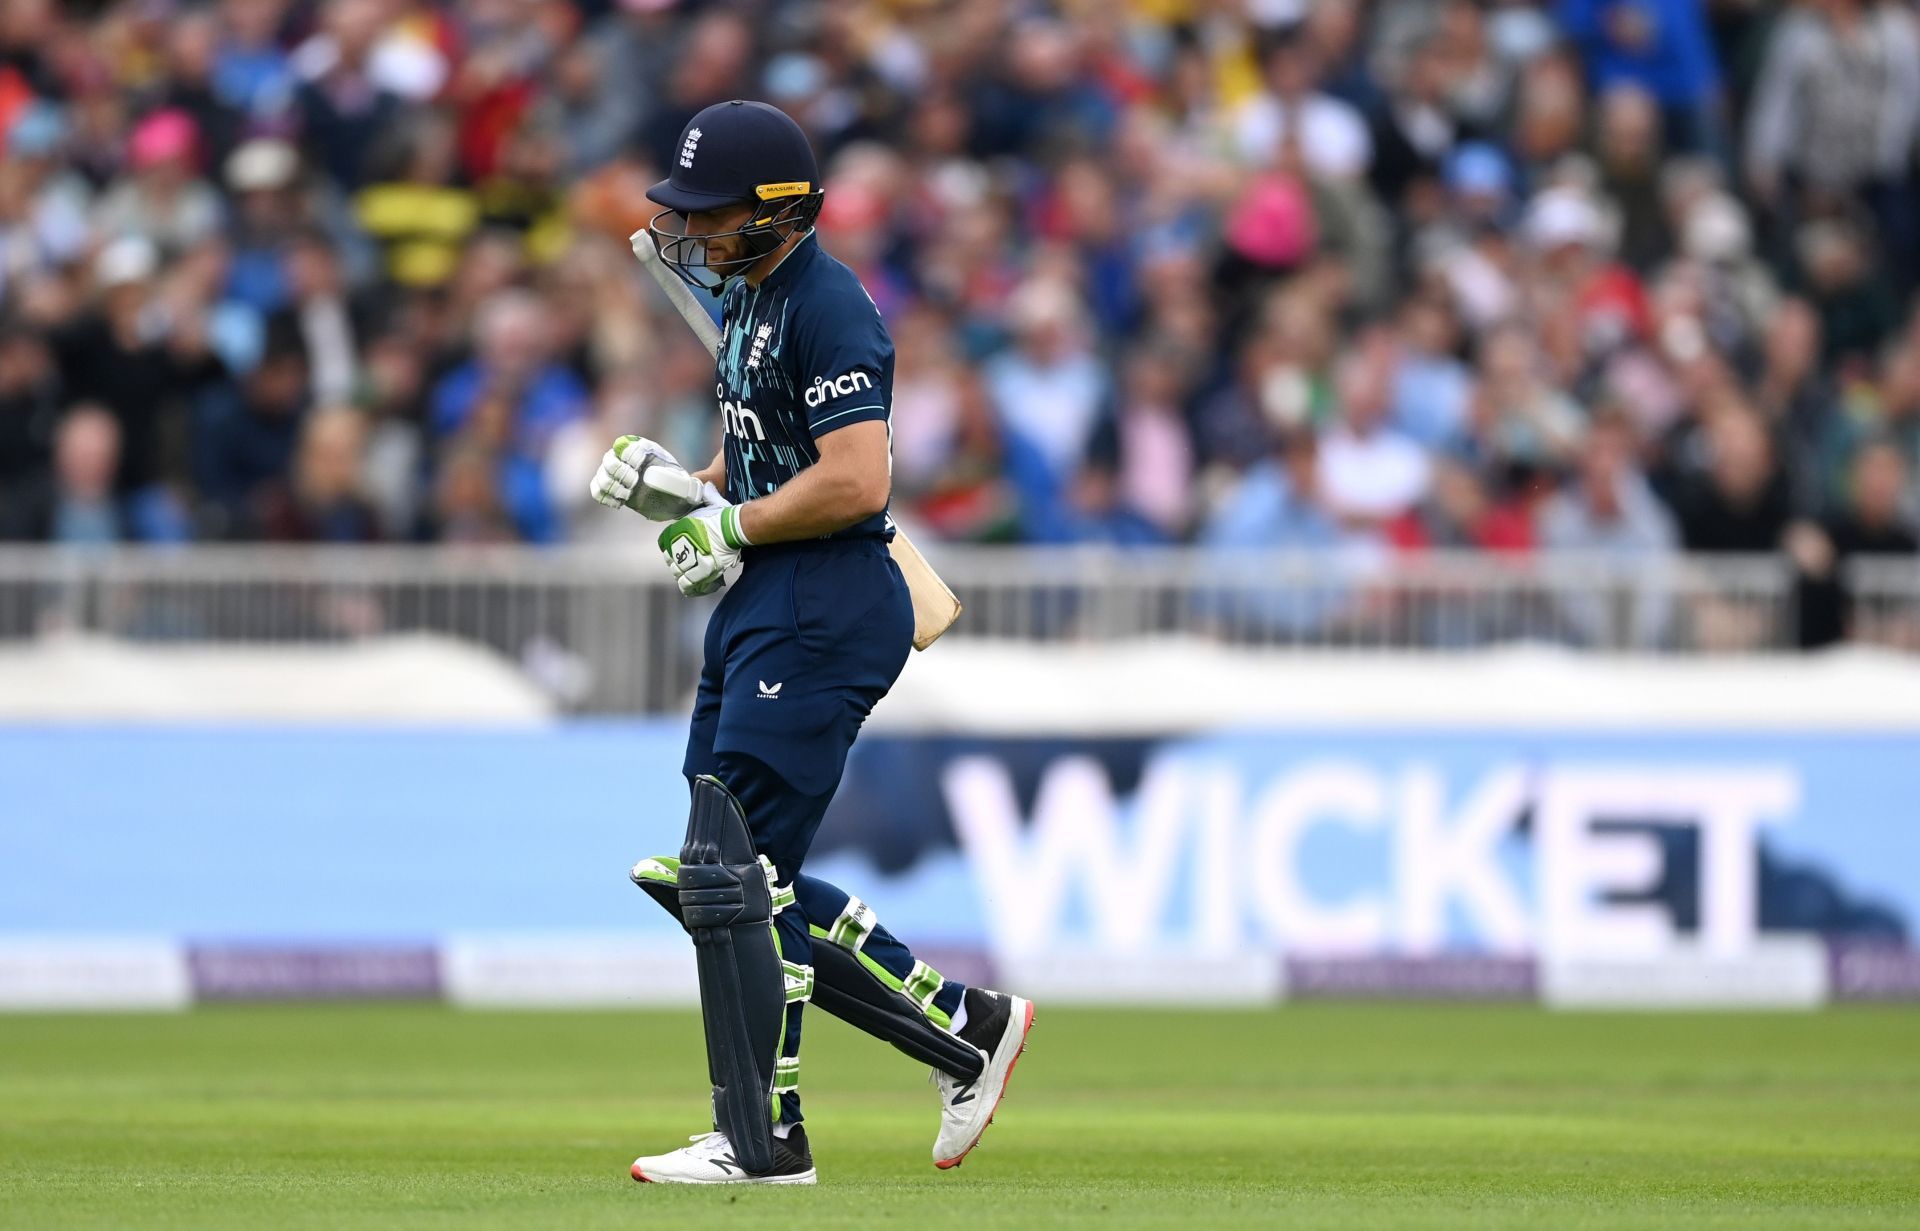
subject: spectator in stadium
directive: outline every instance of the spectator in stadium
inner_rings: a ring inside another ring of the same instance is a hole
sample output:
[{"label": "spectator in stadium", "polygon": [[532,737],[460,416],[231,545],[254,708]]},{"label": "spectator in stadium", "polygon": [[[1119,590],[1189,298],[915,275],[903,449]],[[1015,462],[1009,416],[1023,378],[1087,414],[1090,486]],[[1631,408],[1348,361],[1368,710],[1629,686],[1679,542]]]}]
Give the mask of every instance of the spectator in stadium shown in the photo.
[{"label": "spectator in stadium", "polygon": [[264,122],[281,116],[291,105],[297,82],[281,37],[287,9],[286,0],[221,0],[218,6],[218,38],[210,81],[218,98],[253,122]]},{"label": "spectator in stadium", "polygon": [[1585,419],[1571,397],[1545,379],[1544,358],[1532,334],[1523,324],[1512,320],[1488,332],[1480,341],[1476,381],[1463,442],[1469,454],[1486,467],[1535,471],[1554,468],[1572,457],[1581,439]]},{"label": "spectator in stadium", "polygon": [[[1321,241],[1318,210],[1312,191],[1298,172],[1298,159],[1291,159],[1292,168],[1253,175],[1226,214],[1224,243],[1213,274],[1214,289],[1219,296],[1227,335],[1236,338],[1253,326],[1264,304],[1275,291],[1284,287],[1313,259]],[[1288,151],[1297,153],[1297,144],[1289,142]]]},{"label": "spectator in stadium", "polygon": [[1882,557],[1911,563],[1920,549],[1909,502],[1907,462],[1898,448],[1884,440],[1866,443],[1854,460],[1846,505],[1822,525],[1803,527],[1801,541],[1790,544],[1790,551],[1803,576],[1798,629],[1801,646],[1822,646],[1852,635],[1880,641],[1897,640],[1888,633],[1912,633],[1912,614],[1880,603],[1862,608],[1855,603],[1846,570],[1849,562],[1864,557]]},{"label": "spectator in stadium", "polygon": [[897,348],[892,422],[895,490],[913,500],[929,490],[952,454],[960,427],[962,361],[953,338],[950,318],[931,304],[914,305],[891,327]]},{"label": "spectator in stadium", "polygon": [[[1211,596],[1208,606],[1231,627],[1252,626],[1271,634],[1292,636],[1327,628],[1353,608],[1355,596],[1345,577],[1364,543],[1352,534],[1326,502],[1321,489],[1319,447],[1312,430],[1295,429],[1282,438],[1272,456],[1251,468],[1226,494],[1201,531],[1200,543],[1219,554],[1218,571],[1243,584]],[[1318,554],[1325,563],[1304,573],[1272,574],[1262,564],[1256,574],[1236,561],[1237,554],[1250,551]]]},{"label": "spectator in stadium", "polygon": [[1839,219],[1824,219],[1806,224],[1797,236],[1797,249],[1809,299],[1821,319],[1822,363],[1830,369],[1867,361],[1899,323],[1899,307],[1880,269],[1876,268],[1867,239],[1859,227]]},{"label": "spectator in stadium", "polygon": [[1582,53],[1588,77],[1597,92],[1608,92],[1624,84],[1639,88],[1659,104],[1667,138],[1679,149],[1717,153],[1724,147],[1719,108],[1719,71],[1707,22],[1706,6],[1695,0],[1558,0],[1557,11],[1562,28]]},{"label": "spectator in stadium", "polygon": [[376,335],[367,343],[354,403],[365,412],[368,421],[361,491],[377,514],[381,538],[408,540],[419,530],[425,496],[419,479],[425,468],[424,422],[427,387],[426,363],[419,349],[399,332]]},{"label": "spectator in stadium", "polygon": [[1203,406],[1200,433],[1202,452],[1210,461],[1241,469],[1268,454],[1276,435],[1324,422],[1332,415],[1334,403],[1332,371],[1337,353],[1331,311],[1319,288],[1302,279],[1266,300],[1258,330],[1242,349],[1239,385]]},{"label": "spectator in stadium", "polygon": [[1523,505],[1496,500],[1478,470],[1457,458],[1442,454],[1434,458],[1428,491],[1420,503],[1386,524],[1386,535],[1394,547],[1402,551],[1445,550],[1474,550],[1518,554],[1530,550],[1535,535]]},{"label": "spectator in stadium", "polygon": [[1021,287],[1008,303],[1008,318],[1014,332],[1014,345],[987,366],[985,375],[1001,428],[1011,445],[1032,452],[1033,462],[1019,478],[1028,525],[1037,529],[1064,498],[1065,487],[1078,470],[1094,434],[1109,409],[1110,392],[1104,368],[1089,343],[1087,317],[1075,290],[1057,279],[1034,278]]},{"label": "spectator in stadium", "polygon": [[221,382],[204,390],[195,400],[193,432],[194,480],[203,500],[204,532],[213,537],[252,539],[269,535],[276,508],[283,503],[303,419],[311,400],[308,355],[299,335],[284,325],[269,332],[259,363],[235,382]]},{"label": "spectator in stadium", "polygon": [[376,149],[403,111],[403,100],[377,70],[374,56],[386,22],[385,7],[380,0],[332,0],[318,11],[322,27],[299,47],[289,60],[298,81],[292,106],[303,140],[332,181],[351,193],[366,181],[368,151]]},{"label": "spectator in stadium", "polygon": [[1678,536],[1671,516],[1656,497],[1635,462],[1636,449],[1631,422],[1622,414],[1611,411],[1597,415],[1578,452],[1571,479],[1543,503],[1538,514],[1538,540],[1547,549],[1605,553],[1626,558],[1648,558],[1671,552],[1677,547]]},{"label": "spectator in stadium", "polygon": [[143,507],[151,507],[160,480],[175,477],[162,452],[162,444],[178,435],[188,395],[223,376],[221,365],[206,346],[205,333],[193,320],[165,320],[154,290],[161,257],[152,242],[130,235],[107,244],[91,266],[98,303],[49,334],[67,395],[104,406],[119,423],[117,491],[122,497],[140,495]]},{"label": "spectator in stadium", "polygon": [[1913,149],[1920,126],[1920,43],[1911,6],[1870,0],[1819,0],[1792,8],[1774,26],[1750,106],[1743,162],[1747,183],[1760,202],[1789,227],[1804,217],[1830,214],[1851,197],[1862,201],[1875,216],[1889,266],[1903,282],[1911,283],[1920,231],[1913,179]]},{"label": "spectator in stadium", "polygon": [[1819,316],[1804,299],[1782,299],[1767,321],[1758,377],[1754,385],[1754,404],[1786,447],[1787,469],[1794,509],[1803,512],[1818,512],[1835,480],[1826,438],[1833,420],[1836,394],[1820,360],[1822,331]]},{"label": "spectator in stadium", "polygon": [[1850,413],[1832,416],[1823,445],[1835,471],[1856,456],[1862,447],[1874,440],[1883,441],[1899,453],[1910,485],[1903,499],[1910,511],[1920,512],[1920,489],[1913,489],[1913,476],[1920,471],[1920,309],[1902,339],[1884,351],[1872,399],[1854,398],[1846,405]]},{"label": "spectator in stadium", "polygon": [[[1420,37],[1404,53],[1389,79],[1391,90],[1381,93],[1370,114],[1370,141],[1375,153],[1368,173],[1371,186],[1385,205],[1418,217],[1430,216],[1431,198],[1452,153],[1462,141],[1464,129],[1449,106],[1447,64],[1431,33]],[[1333,12],[1347,6],[1323,5],[1315,10]],[[1359,99],[1346,99],[1358,107]]]},{"label": "spectator in stadium", "polygon": [[54,434],[60,406],[58,376],[43,340],[32,329],[0,326],[0,540],[34,537],[30,527],[52,457]]},{"label": "spectator in stadium", "polygon": [[1643,276],[1669,256],[1674,246],[1661,181],[1663,151],[1659,107],[1651,95],[1635,85],[1624,84],[1614,86],[1600,97],[1596,145],[1600,190],[1618,213],[1618,257],[1627,266]]},{"label": "spectator in stadium", "polygon": [[1080,25],[1042,16],[1031,16],[1011,22],[994,32],[989,48],[994,58],[975,77],[967,97],[972,116],[970,151],[981,158],[1012,154],[1038,160],[1063,143],[1101,144],[1109,134],[1116,115],[1111,99],[1088,74]]},{"label": "spectator in stadium", "polygon": [[101,405],[78,402],[63,415],[55,432],[52,477],[29,509],[25,537],[68,546],[107,546],[129,538],[128,515],[116,490],[115,476],[121,467],[122,436],[117,418]]},{"label": "spectator in stadium", "polygon": [[940,470],[926,480],[923,493],[912,506],[914,512],[944,537],[967,542],[1016,542],[1021,532],[1020,496],[1009,474],[1006,443],[985,381],[976,370],[963,367],[956,372],[954,389],[955,407],[952,443]]},{"label": "spectator in stadium", "polygon": [[433,539],[447,543],[473,545],[510,543],[517,539],[514,523],[503,506],[497,483],[498,467],[496,460],[484,447],[476,443],[458,443],[442,462],[435,485],[431,518]]},{"label": "spectator in stadium", "polygon": [[1248,167],[1261,168],[1275,164],[1288,137],[1298,138],[1303,166],[1309,174],[1333,180],[1348,180],[1366,176],[1373,161],[1372,137],[1365,119],[1355,107],[1320,90],[1320,79],[1325,67],[1319,62],[1319,50],[1299,26],[1280,27],[1266,34],[1262,55],[1265,89],[1242,105],[1233,116],[1237,154]]},{"label": "spectator in stadium", "polygon": [[1907,462],[1900,450],[1888,440],[1869,442],[1856,454],[1845,508],[1825,524],[1825,531],[1838,557],[1843,560],[1859,555],[1911,556],[1920,551],[1920,541],[1916,541]]},{"label": "spectator in stadium", "polygon": [[[565,134],[563,175],[571,179],[589,174],[618,156],[638,122],[644,106],[644,91],[635,87],[639,82],[655,79],[644,76],[621,76],[614,69],[616,53],[608,42],[582,38],[561,49],[554,63],[551,96],[533,103],[538,129],[551,134]],[[637,6],[623,5],[630,12]]]},{"label": "spectator in stadium", "polygon": [[1272,454],[1249,468],[1218,500],[1200,533],[1200,542],[1215,548],[1311,549],[1344,542],[1345,532],[1319,497],[1318,444],[1310,430],[1299,429],[1279,438]]},{"label": "spectator in stadium", "polygon": [[1570,385],[1589,364],[1600,363],[1643,341],[1650,332],[1651,311],[1641,282],[1630,269],[1612,259],[1612,231],[1596,200],[1584,189],[1568,184],[1547,187],[1531,203],[1522,224],[1536,263],[1530,272],[1531,310],[1538,313],[1544,359],[1558,366],[1561,385]]},{"label": "spectator in stadium", "polygon": [[1161,541],[1177,541],[1187,537],[1193,515],[1195,468],[1191,437],[1180,408],[1188,383],[1183,354],[1176,348],[1164,343],[1143,348],[1123,363],[1123,382],[1115,423],[1112,501],[1144,522]]},{"label": "spectator in stadium", "polygon": [[60,109],[50,102],[36,101],[21,109],[6,132],[5,158],[0,160],[0,298],[22,290],[34,281],[82,258],[90,238],[87,222],[93,193],[84,180],[59,162],[67,137],[67,121]]},{"label": "spectator in stadium", "polygon": [[1707,427],[1708,470],[1692,478],[1674,496],[1683,543],[1689,551],[1714,554],[1733,553],[1763,554],[1778,551],[1791,516],[1787,484],[1775,458],[1773,445],[1762,421],[1749,406],[1735,404],[1717,411]]},{"label": "spectator in stadium", "polygon": [[[1667,171],[1662,191],[1669,215],[1677,221],[1681,257],[1661,271],[1660,284],[1664,291],[1686,284],[1698,296],[1694,311],[1706,336],[1701,341],[1731,357],[1745,369],[1770,358],[1771,347],[1762,347],[1759,334],[1774,311],[1780,294],[1776,277],[1756,256],[1748,212],[1732,195],[1712,187],[1683,202],[1688,171]],[[1817,361],[1817,347],[1809,359]],[[1662,346],[1672,346],[1663,336]]]},{"label": "spectator in stadium", "polygon": [[269,320],[269,327],[298,337],[306,358],[311,397],[314,404],[333,405],[349,400],[360,383],[360,357],[365,348],[363,339],[371,326],[372,306],[361,297],[351,297],[335,250],[323,232],[310,229],[293,236],[284,255],[289,304]]},{"label": "spectator in stadium", "polygon": [[516,446],[532,456],[543,452],[544,439],[559,425],[582,415],[589,398],[576,376],[551,356],[552,339],[541,301],[530,292],[509,288],[496,292],[481,303],[475,319],[474,358],[444,375],[433,391],[431,406],[433,427],[442,434],[456,433],[465,425],[483,396],[503,397],[508,407],[507,426]]},{"label": "spectator in stadium", "polygon": [[1458,324],[1446,299],[1431,295],[1417,295],[1406,300],[1400,309],[1394,333],[1396,347],[1392,359],[1391,422],[1395,429],[1431,450],[1458,440],[1464,431],[1473,385],[1470,369],[1458,358],[1460,343]]},{"label": "spectator in stadium", "polygon": [[[1577,66],[1568,56],[1547,53],[1528,62],[1519,71],[1511,133],[1506,142],[1524,183],[1534,186],[1551,178],[1556,169],[1580,151],[1588,131],[1588,94]],[[1496,131],[1505,126],[1489,120],[1489,130]]]},{"label": "spectator in stadium", "polygon": [[667,56],[664,63],[652,59],[644,45],[649,37],[636,30],[628,31],[643,44],[632,57],[651,71],[643,76],[620,76],[621,87],[657,92],[646,107],[636,135],[642,151],[655,166],[668,167],[676,156],[680,135],[689,120],[704,107],[734,97],[751,96],[753,32],[741,14],[719,9],[708,9],[691,18],[682,29],[658,43]]},{"label": "spectator in stadium", "polygon": [[127,144],[128,176],[111,187],[96,206],[93,227],[99,235],[140,237],[155,245],[163,256],[175,256],[215,233],[222,225],[222,203],[212,186],[199,176],[200,134],[192,117],[183,110],[167,109],[150,113],[134,127]]},{"label": "spectator in stadium", "polygon": [[366,464],[367,425],[363,414],[350,406],[330,406],[311,413],[303,422],[290,486],[275,492],[261,515],[266,536],[280,541],[356,543],[373,542],[381,537],[379,514],[364,494],[363,477]]},{"label": "spectator in stadium", "polygon": [[17,75],[23,88],[43,96],[57,93],[59,80],[51,55],[61,28],[59,7],[55,0],[16,0],[0,9],[0,63]]},{"label": "spectator in stadium", "polygon": [[[1672,517],[1660,503],[1636,465],[1632,424],[1624,415],[1609,412],[1597,415],[1578,454],[1573,478],[1541,505],[1537,518],[1538,544],[1548,550],[1593,553],[1624,569],[1631,601],[1626,643],[1637,648],[1653,648],[1664,639],[1672,614],[1659,585],[1664,567],[1678,544]],[[1612,644],[1608,606],[1601,594],[1560,595],[1558,613],[1578,642],[1589,645]]]},{"label": "spectator in stadium", "polygon": [[519,237],[529,262],[543,266],[555,262],[566,252],[570,239],[560,179],[567,144],[563,133],[526,122],[502,135],[489,173],[476,184],[480,226]]},{"label": "spectator in stadium", "polygon": [[1398,432],[1389,421],[1393,358],[1392,340],[1385,330],[1376,329],[1362,336],[1340,363],[1337,375],[1337,417],[1319,439],[1317,488],[1329,509],[1349,528],[1375,530],[1401,517],[1426,496],[1433,472],[1429,456],[1413,439]]},{"label": "spectator in stadium", "polygon": [[161,108],[181,113],[192,120],[203,167],[217,169],[241,140],[246,119],[244,113],[223,95],[216,83],[222,23],[213,7],[189,8],[173,17],[165,27],[167,60],[170,71],[157,100]]},{"label": "spectator in stadium", "polygon": [[299,153],[291,143],[275,138],[259,137],[242,142],[227,158],[223,172],[229,192],[228,236],[234,248],[228,293],[265,315],[285,307],[288,297],[286,251],[296,234],[313,223],[312,212],[298,187]]},{"label": "spectator in stadium", "polygon": [[416,113],[398,132],[383,132],[381,146],[389,161],[390,170],[375,171],[373,181],[354,197],[354,214],[360,226],[381,247],[385,278],[407,288],[437,287],[449,281],[460,262],[463,244],[479,224],[479,202],[471,190],[456,183],[456,130],[444,114]]},{"label": "spectator in stadium", "polygon": [[1445,65],[1450,110],[1477,134],[1501,131],[1513,101],[1515,66],[1507,61],[1490,37],[1485,8],[1474,0],[1444,0],[1429,7],[1436,46]]},{"label": "spectator in stadium", "polygon": [[[553,358],[551,332],[539,297],[525,290],[505,289],[483,300],[475,318],[475,357],[446,374],[434,387],[430,400],[431,425],[436,436],[472,445],[497,459],[501,499],[524,539],[546,542],[560,529],[549,504],[542,467],[551,439],[561,427],[586,415],[591,400],[579,377]],[[464,511],[478,507],[463,494],[455,503]]]}]

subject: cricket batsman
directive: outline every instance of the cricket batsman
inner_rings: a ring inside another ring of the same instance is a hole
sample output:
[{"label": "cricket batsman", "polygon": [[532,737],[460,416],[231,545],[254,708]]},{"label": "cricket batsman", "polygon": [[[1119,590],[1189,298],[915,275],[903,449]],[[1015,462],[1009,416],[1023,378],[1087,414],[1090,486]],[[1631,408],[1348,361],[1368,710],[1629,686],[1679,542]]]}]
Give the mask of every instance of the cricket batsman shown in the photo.
[{"label": "cricket batsman", "polygon": [[691,789],[690,815],[680,856],[642,859],[631,878],[684,925],[695,948],[713,1099],[712,1128],[677,1150],[636,1159],[631,1175],[645,1182],[812,1184],[817,1177],[802,1121],[798,1083],[802,1008],[808,1000],[932,1067],[943,1105],[932,1157],[941,1169],[959,1165],[988,1125],[1032,1025],[1033,1005],[1020,998],[946,980],[885,929],[862,900],[801,870],[861,724],[900,674],[909,653],[914,621],[907,585],[889,554],[893,346],[875,305],[850,269],[821,249],[812,229],[823,199],[815,156],[800,126],[774,106],[738,100],[703,109],[684,129],[668,178],[646,194],[664,209],[649,226],[660,255],[684,280],[720,295],[722,322],[715,383],[724,443],[708,467],[690,472],[654,442],[630,436],[615,442],[592,481],[594,499],[667,523],[657,542],[685,595],[725,591],[710,619],[683,770]]}]

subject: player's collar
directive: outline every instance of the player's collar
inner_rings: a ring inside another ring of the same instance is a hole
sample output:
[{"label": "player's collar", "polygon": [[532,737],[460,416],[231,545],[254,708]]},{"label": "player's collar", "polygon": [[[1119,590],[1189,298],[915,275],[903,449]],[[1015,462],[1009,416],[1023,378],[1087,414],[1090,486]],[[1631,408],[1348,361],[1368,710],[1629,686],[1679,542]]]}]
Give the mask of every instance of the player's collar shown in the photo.
[{"label": "player's collar", "polygon": [[757,289],[762,291],[774,289],[793,276],[810,261],[818,246],[817,235],[810,231],[804,238],[784,255],[779,262],[759,283]]}]

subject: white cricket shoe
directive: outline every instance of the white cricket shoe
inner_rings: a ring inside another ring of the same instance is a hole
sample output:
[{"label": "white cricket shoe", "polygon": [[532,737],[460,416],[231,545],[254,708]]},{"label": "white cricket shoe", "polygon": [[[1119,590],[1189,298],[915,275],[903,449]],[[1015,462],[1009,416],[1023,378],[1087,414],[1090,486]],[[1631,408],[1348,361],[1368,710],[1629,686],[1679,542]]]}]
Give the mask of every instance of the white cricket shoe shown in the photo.
[{"label": "white cricket shoe", "polygon": [[1015,996],[970,987],[966,992],[967,1021],[957,1035],[980,1050],[986,1058],[980,1075],[971,1079],[958,1079],[935,1068],[932,1075],[942,1100],[942,1119],[932,1156],[938,1169],[956,1168],[977,1144],[991,1123],[1012,1072],[1024,1048],[1035,1017],[1033,1003]]},{"label": "white cricket shoe", "polygon": [[755,1184],[816,1184],[817,1178],[803,1126],[796,1124],[786,1138],[774,1137],[775,1170],[761,1174],[748,1173],[736,1160],[734,1151],[725,1134],[717,1131],[692,1136],[690,1145],[662,1155],[640,1157],[633,1162],[630,1173],[635,1181],[657,1183],[706,1184],[750,1183]]}]

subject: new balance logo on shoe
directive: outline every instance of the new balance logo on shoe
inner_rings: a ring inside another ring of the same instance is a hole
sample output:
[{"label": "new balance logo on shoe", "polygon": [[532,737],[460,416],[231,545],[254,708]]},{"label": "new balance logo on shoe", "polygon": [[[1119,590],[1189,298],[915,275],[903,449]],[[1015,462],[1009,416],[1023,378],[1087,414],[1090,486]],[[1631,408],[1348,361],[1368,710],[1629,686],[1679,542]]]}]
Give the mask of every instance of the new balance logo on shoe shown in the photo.
[{"label": "new balance logo on shoe", "polygon": [[758,682],[759,688],[758,696],[763,699],[778,699],[780,692],[785,682],[777,682],[771,685],[762,680]]}]

